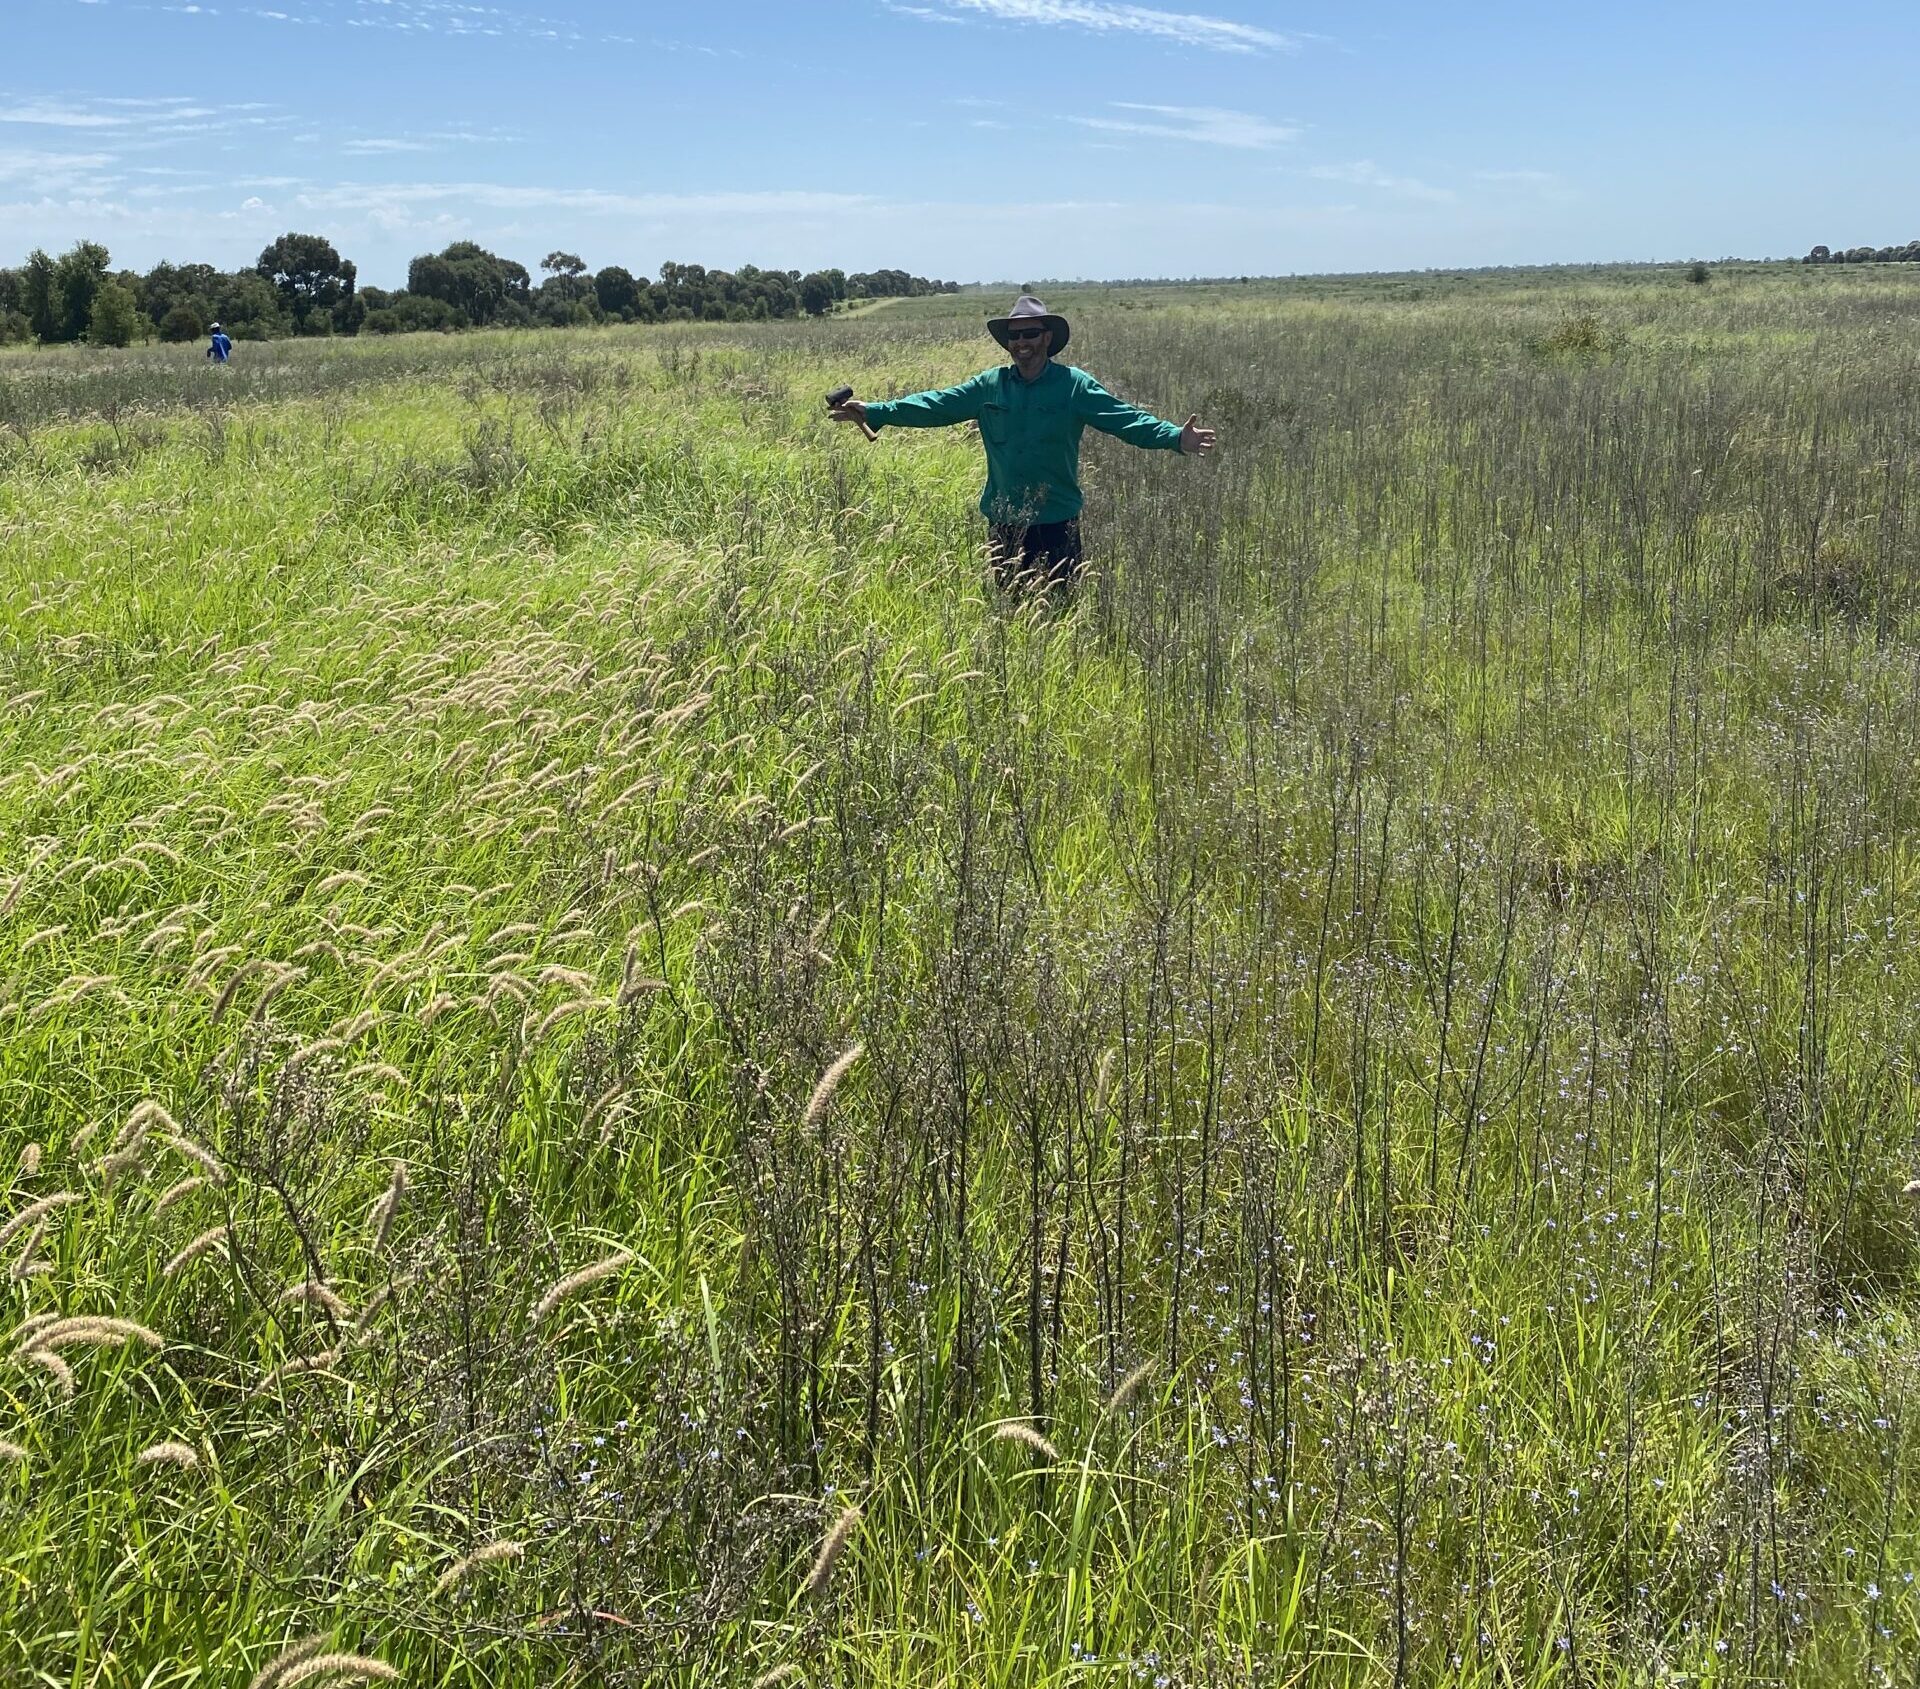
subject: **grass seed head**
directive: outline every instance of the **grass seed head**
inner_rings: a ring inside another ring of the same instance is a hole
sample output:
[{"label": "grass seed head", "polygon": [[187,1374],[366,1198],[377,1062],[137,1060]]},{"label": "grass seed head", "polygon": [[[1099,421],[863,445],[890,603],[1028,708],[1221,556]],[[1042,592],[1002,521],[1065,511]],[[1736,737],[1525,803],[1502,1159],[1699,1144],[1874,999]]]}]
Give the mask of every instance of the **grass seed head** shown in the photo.
[{"label": "grass seed head", "polygon": [[830,1111],[839,1086],[847,1073],[864,1053],[864,1044],[856,1043],[840,1055],[823,1073],[810,1096],[805,1115],[805,1127],[810,1132],[816,1131],[824,1121]]},{"label": "grass seed head", "polygon": [[843,1510],[823,1539],[814,1561],[801,1586],[801,1594],[815,1598],[824,1591],[831,1579],[836,1565],[863,1515],[860,1507],[854,1503]]},{"label": "grass seed head", "polygon": [[1061,1458],[1058,1449],[1040,1432],[1028,1422],[1021,1420],[1004,1422],[995,1428],[993,1440],[1019,1443],[1049,1463],[1058,1464]]},{"label": "grass seed head", "polygon": [[188,1243],[169,1260],[162,1269],[164,1277],[171,1277],[198,1258],[228,1240],[229,1228],[225,1223],[210,1228],[197,1236]]},{"label": "grass seed head", "polygon": [[151,1329],[130,1320],[107,1316],[76,1316],[55,1320],[37,1329],[27,1338],[21,1352],[55,1351],[72,1346],[107,1347],[117,1344],[134,1343],[155,1351],[165,1348],[164,1339]]},{"label": "grass seed head", "polygon": [[276,1305],[302,1304],[322,1309],[335,1319],[344,1323],[350,1322],[352,1317],[350,1308],[330,1287],[318,1281],[309,1279],[295,1282],[285,1287],[276,1299]]},{"label": "grass seed head", "polygon": [[502,1539],[488,1543],[455,1563],[435,1583],[432,1593],[435,1598],[452,1589],[478,1568],[489,1564],[520,1559],[524,1553],[524,1543]]},{"label": "grass seed head", "polygon": [[6,1439],[0,1438],[0,1460],[24,1463],[29,1460],[29,1453],[23,1446]]},{"label": "grass seed head", "polygon": [[175,1440],[164,1440],[150,1445],[135,1457],[135,1466],[146,1467],[169,1465],[189,1470],[197,1469],[200,1463],[198,1453],[188,1444]]},{"label": "grass seed head", "polygon": [[202,1146],[179,1132],[171,1132],[163,1135],[162,1142],[168,1147],[200,1167],[209,1181],[216,1184],[223,1183],[225,1176],[224,1166],[216,1156]]},{"label": "grass seed head", "polygon": [[369,1215],[369,1223],[372,1229],[371,1248],[376,1254],[384,1247],[408,1183],[406,1162],[397,1158],[393,1161],[389,1185],[374,1204]]},{"label": "grass seed head", "polygon": [[203,1175],[193,1175],[180,1180],[163,1192],[156,1201],[152,1213],[155,1218],[164,1213],[171,1207],[205,1186],[208,1182]]},{"label": "grass seed head", "polygon": [[65,1399],[71,1400],[76,1392],[76,1381],[71,1367],[61,1356],[51,1350],[33,1349],[23,1352],[23,1358],[30,1364],[49,1374]]},{"label": "grass seed head", "polygon": [[322,1633],[304,1639],[291,1645],[264,1665],[251,1681],[248,1689],[272,1689],[290,1668],[325,1652],[331,1644],[331,1636]]},{"label": "grass seed head", "polygon": [[0,1226],[0,1247],[7,1245],[16,1235],[55,1210],[80,1202],[83,1198],[79,1192],[59,1191],[38,1199]]},{"label": "grass seed head", "polygon": [[534,1308],[533,1317],[536,1323],[541,1322],[565,1301],[580,1290],[617,1272],[634,1259],[631,1251],[621,1250],[559,1280],[546,1291]]},{"label": "grass seed head", "polygon": [[274,1663],[274,1675],[255,1678],[255,1689],[295,1689],[296,1685],[325,1681],[329,1685],[355,1682],[390,1683],[400,1681],[401,1673],[386,1662],[350,1653],[312,1651],[297,1659],[289,1660],[284,1656]]},{"label": "grass seed head", "polygon": [[751,1689],[775,1689],[778,1685],[790,1682],[802,1676],[802,1668],[793,1663],[789,1662],[774,1667],[753,1680]]},{"label": "grass seed head", "polygon": [[1130,1399],[1152,1374],[1157,1364],[1154,1358],[1150,1357],[1133,1368],[1119,1383],[1106,1403],[1104,1411],[1108,1414],[1116,1414],[1123,1410]]},{"label": "grass seed head", "polygon": [[38,1250],[47,1230],[47,1220],[43,1217],[28,1236],[17,1259],[10,1270],[10,1278],[17,1283],[50,1271],[50,1264],[36,1259]]}]

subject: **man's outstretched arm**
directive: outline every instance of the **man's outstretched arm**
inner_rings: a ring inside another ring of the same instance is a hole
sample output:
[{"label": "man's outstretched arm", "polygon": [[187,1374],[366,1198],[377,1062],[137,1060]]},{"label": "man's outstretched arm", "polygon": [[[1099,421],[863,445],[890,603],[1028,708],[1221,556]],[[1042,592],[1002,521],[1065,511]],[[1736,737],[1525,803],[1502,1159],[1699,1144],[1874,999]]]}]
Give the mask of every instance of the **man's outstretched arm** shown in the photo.
[{"label": "man's outstretched arm", "polygon": [[886,426],[929,428],[950,425],[979,418],[984,398],[983,377],[977,376],[950,388],[925,391],[889,401],[851,401],[830,413],[837,421],[863,421],[876,430]]},{"label": "man's outstretched arm", "polygon": [[1087,424],[1142,449],[1178,450],[1191,455],[1205,455],[1215,447],[1215,430],[1199,427],[1197,415],[1190,417],[1184,426],[1160,419],[1112,394],[1092,377],[1082,372],[1075,396],[1075,412]]}]

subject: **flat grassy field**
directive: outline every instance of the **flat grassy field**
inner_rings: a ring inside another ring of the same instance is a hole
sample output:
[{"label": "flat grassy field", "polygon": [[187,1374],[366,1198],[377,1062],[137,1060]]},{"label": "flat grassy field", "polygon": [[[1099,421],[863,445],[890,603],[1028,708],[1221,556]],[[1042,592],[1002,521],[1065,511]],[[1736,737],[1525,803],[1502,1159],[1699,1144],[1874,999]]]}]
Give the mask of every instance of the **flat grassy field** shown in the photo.
[{"label": "flat grassy field", "polygon": [[1920,1171],[1920,274],[1782,266],[1687,282],[1671,269],[1055,293],[1076,324],[1070,357],[1151,410],[1222,431],[1204,463],[1088,437],[1090,580],[1067,611],[996,598],[979,577],[979,444],[964,430],[860,438],[820,415],[829,385],[884,397],[985,367],[984,296],[905,302],[839,322],[250,345],[222,372],[190,348],[0,356],[0,1482],[0,1683],[74,1689],[398,1681],[421,1686],[1597,1685],[1911,1683],[1920,1648],[1920,1209],[1902,1190]]}]

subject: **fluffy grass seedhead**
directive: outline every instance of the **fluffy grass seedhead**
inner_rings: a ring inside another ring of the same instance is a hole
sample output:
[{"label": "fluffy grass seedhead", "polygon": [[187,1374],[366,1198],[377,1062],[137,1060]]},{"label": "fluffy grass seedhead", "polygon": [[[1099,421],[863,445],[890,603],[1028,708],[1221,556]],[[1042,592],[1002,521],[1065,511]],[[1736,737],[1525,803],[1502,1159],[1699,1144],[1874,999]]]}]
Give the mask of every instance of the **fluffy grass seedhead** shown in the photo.
[{"label": "fluffy grass seedhead", "polygon": [[261,1668],[250,1682],[248,1689],[272,1689],[281,1682],[286,1672],[294,1666],[323,1654],[331,1647],[332,1637],[324,1633],[311,1636],[290,1645]]},{"label": "fluffy grass seedhead", "polygon": [[812,1564],[800,1587],[800,1593],[807,1597],[817,1597],[824,1592],[832,1578],[835,1568],[863,1515],[859,1505],[849,1505],[839,1515],[823,1539]]},{"label": "fluffy grass seedhead", "polygon": [[540,1323],[577,1292],[616,1273],[635,1258],[631,1251],[621,1250],[556,1282],[544,1293],[533,1310],[533,1321]]},{"label": "fluffy grass seedhead", "polygon": [[165,1346],[163,1338],[151,1329],[134,1321],[106,1316],[79,1316],[55,1320],[38,1328],[25,1339],[20,1353],[54,1352],[71,1346],[107,1347],[119,1344],[136,1344],[157,1352]]},{"label": "fluffy grass seedhead", "polygon": [[274,1689],[295,1689],[295,1685],[325,1682],[330,1685],[356,1682],[383,1683],[398,1682],[402,1676],[398,1670],[385,1662],[369,1657],[343,1653],[318,1654],[294,1664],[271,1681]]},{"label": "fluffy grass seedhead", "polygon": [[524,1553],[524,1543],[502,1539],[487,1544],[456,1562],[436,1581],[432,1593],[436,1597],[444,1594],[462,1582],[476,1570],[487,1565],[520,1559]]},{"label": "fluffy grass seedhead", "polygon": [[1120,1413],[1155,1370],[1157,1363],[1154,1358],[1150,1357],[1137,1365],[1122,1378],[1105,1405],[1104,1412],[1109,1415]]},{"label": "fluffy grass seedhead", "polygon": [[59,1191],[43,1197],[23,1209],[0,1227],[0,1248],[5,1247],[14,1237],[52,1212],[84,1200],[80,1193]]},{"label": "fluffy grass seedhead", "polygon": [[225,1223],[207,1229],[190,1241],[165,1264],[162,1270],[163,1276],[171,1278],[201,1256],[226,1243],[229,1237],[229,1228]]},{"label": "fluffy grass seedhead", "polygon": [[829,1114],[838,1090],[847,1073],[864,1054],[864,1045],[856,1043],[834,1060],[820,1077],[809,1099],[804,1118],[805,1127],[809,1133],[817,1131]]},{"label": "fluffy grass seedhead", "polygon": [[381,1197],[377,1199],[369,1213],[370,1247],[376,1254],[384,1248],[408,1182],[407,1166],[403,1159],[394,1158],[389,1184]]},{"label": "fluffy grass seedhead", "polygon": [[149,1467],[166,1465],[188,1470],[196,1469],[200,1464],[199,1454],[189,1445],[177,1440],[163,1440],[143,1449],[135,1458],[136,1467]]},{"label": "fluffy grass seedhead", "polygon": [[1049,1464],[1056,1464],[1062,1459],[1056,1446],[1031,1424],[1023,1420],[1004,1422],[995,1428],[993,1440],[1020,1444]]}]

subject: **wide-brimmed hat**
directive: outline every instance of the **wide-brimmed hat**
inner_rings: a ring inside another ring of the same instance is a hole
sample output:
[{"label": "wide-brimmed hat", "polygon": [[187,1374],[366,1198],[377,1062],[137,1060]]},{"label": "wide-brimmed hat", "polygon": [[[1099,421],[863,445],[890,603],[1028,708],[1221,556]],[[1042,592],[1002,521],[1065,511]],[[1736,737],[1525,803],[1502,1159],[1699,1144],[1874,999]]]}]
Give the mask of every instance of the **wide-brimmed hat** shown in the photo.
[{"label": "wide-brimmed hat", "polygon": [[989,319],[987,326],[990,334],[1004,349],[1007,345],[1007,331],[1010,325],[1037,319],[1052,332],[1050,352],[1057,354],[1066,346],[1070,337],[1070,325],[1064,317],[1050,313],[1037,297],[1022,294],[1017,300],[1008,315]]}]

